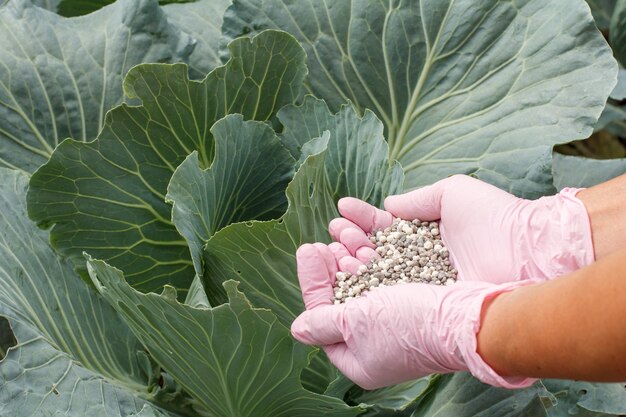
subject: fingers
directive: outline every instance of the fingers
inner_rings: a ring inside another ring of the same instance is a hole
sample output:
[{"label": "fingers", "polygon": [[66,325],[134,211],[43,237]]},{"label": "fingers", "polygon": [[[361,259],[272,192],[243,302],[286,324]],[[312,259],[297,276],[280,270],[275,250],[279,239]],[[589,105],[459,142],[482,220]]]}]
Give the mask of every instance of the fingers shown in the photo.
[{"label": "fingers", "polygon": [[337,264],[340,270],[349,272],[353,274],[357,273],[359,267],[365,263],[352,256],[345,246],[338,242],[334,242],[327,246],[333,254],[335,258]]},{"label": "fingers", "polygon": [[369,239],[365,233],[360,227],[348,220],[343,218],[335,218],[329,224],[329,232],[331,236],[335,241],[340,242],[346,246],[351,255],[355,255],[357,249],[363,246],[374,248],[375,246]]},{"label": "fingers", "polygon": [[397,217],[405,219],[416,219],[428,221],[440,219],[441,215],[441,201],[446,184],[450,179],[444,179],[432,185],[421,188],[404,194],[387,197],[384,203],[385,209]]},{"label": "fingers", "polygon": [[329,250],[332,252],[337,262],[342,258],[352,256],[344,245],[338,242],[332,242],[332,243],[328,245]]},{"label": "fingers", "polygon": [[296,253],[297,263],[297,271],[305,306],[308,309],[314,308],[321,305],[331,304],[332,292],[332,286],[336,269],[330,271],[328,264],[333,262],[334,256],[328,247],[322,244],[323,248],[312,244],[305,244],[300,247]]},{"label": "fingers", "polygon": [[344,342],[344,336],[342,330],[343,318],[345,305],[328,305],[305,311],[292,322],[291,330],[293,337],[302,343],[310,345],[329,345]]},{"label": "fingers", "polygon": [[361,231],[365,237],[366,236],[362,229],[361,229],[355,224],[348,220],[344,218],[334,218],[329,224],[328,230],[333,240],[340,241],[340,237],[341,233],[345,230],[352,229],[356,231]]},{"label": "fingers", "polygon": [[328,247],[328,246],[322,243],[317,242],[312,244],[317,248],[323,259],[326,265],[329,275],[331,279],[330,281],[331,285],[334,284],[336,274],[338,271],[337,263],[333,253]]},{"label": "fingers", "polygon": [[[329,231],[332,237],[335,241],[339,242],[346,248],[349,253],[343,256],[350,256],[355,257],[358,250],[363,247],[373,249],[377,246],[371,242],[368,237],[362,229],[347,219],[341,218],[336,218],[331,221],[329,225]],[[338,257],[336,261],[340,261]]]},{"label": "fingers", "polygon": [[364,263],[353,257],[349,256],[350,257],[344,257],[339,260],[338,264],[341,271],[345,271],[349,272],[353,275],[356,275],[360,266]]},{"label": "fingers", "polygon": [[376,258],[380,258],[380,255],[373,249],[369,247],[362,247],[356,250],[355,256],[353,257],[345,246],[338,242],[334,242],[327,246],[333,254],[340,271],[346,271],[355,274],[360,266],[366,264]]},{"label": "fingers", "polygon": [[361,200],[350,197],[339,199],[338,206],[339,212],[343,217],[352,222],[364,231],[368,233],[377,229],[385,228],[391,225],[393,221],[393,217],[391,213],[379,209]]},{"label": "fingers", "polygon": [[354,256],[359,248],[364,247],[375,248],[376,246],[369,239],[362,230],[359,230],[351,228],[347,228],[340,233],[339,242],[343,244],[350,253],[350,254]]},{"label": "fingers", "polygon": [[380,255],[373,249],[369,247],[361,247],[356,251],[355,256],[356,258],[364,264],[366,264],[372,260],[373,259],[380,258]]}]

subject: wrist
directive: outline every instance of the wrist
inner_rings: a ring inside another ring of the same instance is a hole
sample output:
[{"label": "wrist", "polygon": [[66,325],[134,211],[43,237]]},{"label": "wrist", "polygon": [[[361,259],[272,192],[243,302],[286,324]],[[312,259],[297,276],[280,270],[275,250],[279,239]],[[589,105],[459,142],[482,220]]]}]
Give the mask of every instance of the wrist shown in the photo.
[{"label": "wrist", "polygon": [[[623,237],[626,230],[626,223],[623,210],[624,202],[609,193],[615,192],[617,190],[607,189],[607,185],[611,186],[611,182],[591,188],[585,189],[579,191],[576,196],[588,213],[595,259],[599,259],[626,245],[626,238]],[[619,191],[616,195],[620,195]]]}]

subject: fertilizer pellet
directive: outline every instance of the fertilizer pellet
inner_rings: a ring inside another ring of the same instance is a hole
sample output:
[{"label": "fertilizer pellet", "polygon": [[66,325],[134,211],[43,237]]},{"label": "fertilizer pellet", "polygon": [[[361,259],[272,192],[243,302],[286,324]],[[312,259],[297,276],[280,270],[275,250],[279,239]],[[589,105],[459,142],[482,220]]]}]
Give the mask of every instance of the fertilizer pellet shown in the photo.
[{"label": "fertilizer pellet", "polygon": [[369,240],[376,245],[376,251],[381,257],[371,260],[368,264],[360,266],[354,275],[348,272],[337,272],[335,281],[333,303],[338,304],[360,297],[366,292],[375,288],[411,283],[423,283],[435,285],[451,285],[456,282],[457,272],[451,265],[449,258],[449,252],[440,238],[439,226],[437,222],[422,222],[418,220],[409,221],[396,218],[390,227],[380,230],[373,231]]}]

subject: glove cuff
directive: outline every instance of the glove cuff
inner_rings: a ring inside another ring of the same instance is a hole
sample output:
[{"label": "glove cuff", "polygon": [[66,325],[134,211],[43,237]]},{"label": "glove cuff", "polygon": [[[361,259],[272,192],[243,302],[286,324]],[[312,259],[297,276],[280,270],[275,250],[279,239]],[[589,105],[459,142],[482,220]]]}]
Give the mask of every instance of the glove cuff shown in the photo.
[{"label": "glove cuff", "polygon": [[535,378],[519,377],[502,377],[482,359],[477,351],[477,335],[481,325],[480,321],[483,306],[486,301],[502,293],[511,291],[519,287],[535,284],[540,281],[532,280],[525,280],[499,285],[491,285],[487,288],[480,289],[478,294],[474,293],[470,305],[464,310],[463,314],[465,318],[463,323],[458,327],[457,340],[458,352],[463,359],[468,371],[474,376],[482,382],[493,386],[511,389],[525,388],[534,384],[538,380]]},{"label": "glove cuff", "polygon": [[525,233],[520,233],[519,253],[523,253],[531,261],[524,264],[520,276],[540,277],[544,279],[549,279],[567,274],[590,264],[595,261],[590,221],[585,206],[575,195],[582,189],[576,188],[565,188],[555,196],[545,197],[531,202],[524,207],[521,213]]},{"label": "glove cuff", "polygon": [[[575,196],[583,188],[565,188],[557,195],[563,206],[563,214],[561,231],[564,243],[562,257],[567,264],[578,269],[588,265],[595,261],[595,257],[592,236],[591,224],[587,210],[582,201]],[[566,268],[561,274],[571,272],[571,268]]]}]

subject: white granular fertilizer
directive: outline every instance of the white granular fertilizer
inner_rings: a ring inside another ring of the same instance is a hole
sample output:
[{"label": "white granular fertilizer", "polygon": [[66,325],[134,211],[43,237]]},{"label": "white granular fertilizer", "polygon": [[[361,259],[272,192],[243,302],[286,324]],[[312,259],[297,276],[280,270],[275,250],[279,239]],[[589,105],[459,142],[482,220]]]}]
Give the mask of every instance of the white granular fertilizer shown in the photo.
[{"label": "white granular fertilizer", "polygon": [[448,250],[441,240],[437,222],[421,222],[417,220],[409,221],[396,218],[391,226],[382,230],[373,231],[370,241],[377,246],[376,251],[381,257],[370,261],[367,265],[361,265],[355,275],[348,272],[340,272],[336,273],[333,302],[339,304],[361,296],[365,292],[374,288],[407,283],[423,283],[437,285],[452,285],[457,279],[457,270],[452,267],[450,263]]}]

